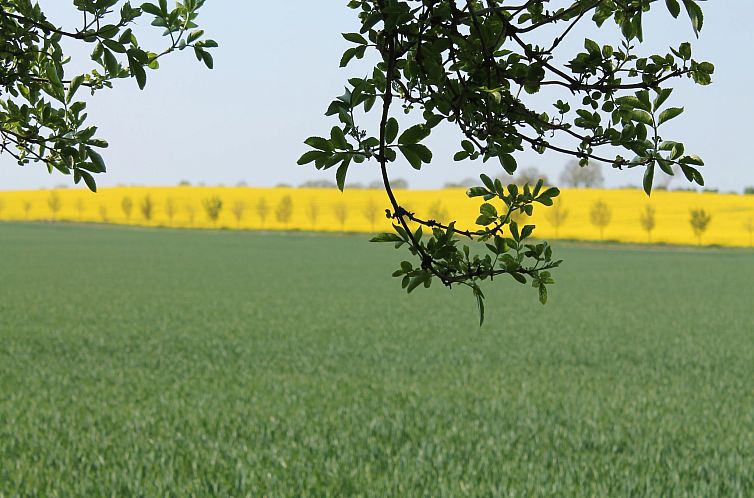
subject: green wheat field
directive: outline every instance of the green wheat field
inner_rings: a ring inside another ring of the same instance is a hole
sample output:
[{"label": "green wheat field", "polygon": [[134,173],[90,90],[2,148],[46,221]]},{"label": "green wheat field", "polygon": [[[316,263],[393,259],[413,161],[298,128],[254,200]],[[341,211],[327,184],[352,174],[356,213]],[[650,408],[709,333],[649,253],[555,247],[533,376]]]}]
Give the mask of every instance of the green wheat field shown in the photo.
[{"label": "green wheat field", "polygon": [[404,255],[385,245],[369,244],[366,237],[215,231],[180,231],[68,225],[0,224],[0,497],[535,497],[754,497],[754,255],[750,251],[559,244],[557,253],[566,260],[546,307],[539,306],[535,290],[506,281],[487,287],[487,323],[480,329],[471,293],[434,288],[406,296],[390,273]]}]

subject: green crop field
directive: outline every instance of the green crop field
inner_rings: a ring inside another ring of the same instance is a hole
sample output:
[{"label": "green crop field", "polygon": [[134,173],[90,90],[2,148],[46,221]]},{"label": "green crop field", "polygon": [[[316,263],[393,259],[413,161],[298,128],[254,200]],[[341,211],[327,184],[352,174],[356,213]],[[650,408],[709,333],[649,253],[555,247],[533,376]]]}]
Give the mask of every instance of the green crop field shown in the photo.
[{"label": "green crop field", "polygon": [[231,232],[150,230],[56,225],[0,224],[0,497],[183,497],[418,496],[752,497],[754,483],[754,253],[730,250],[642,249],[564,245],[558,252],[566,260],[546,307],[539,306],[534,290],[508,281],[488,288],[488,322],[480,330],[471,293],[435,288],[405,296],[390,275],[400,255],[388,246],[365,243],[366,238]]}]

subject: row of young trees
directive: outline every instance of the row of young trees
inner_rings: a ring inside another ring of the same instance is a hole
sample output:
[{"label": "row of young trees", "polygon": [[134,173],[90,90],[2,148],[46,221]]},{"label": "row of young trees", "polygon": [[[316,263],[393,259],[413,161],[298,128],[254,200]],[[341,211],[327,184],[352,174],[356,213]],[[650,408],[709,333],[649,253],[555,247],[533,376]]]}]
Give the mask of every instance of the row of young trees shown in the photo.
[{"label": "row of young trees", "polygon": [[[236,200],[228,206],[220,196],[212,196],[202,199],[200,205],[201,211],[208,221],[216,225],[225,208],[229,210],[238,227],[251,211],[263,227],[273,215],[276,221],[287,228],[292,219],[294,203],[291,195],[285,195],[273,207],[265,197],[260,197],[256,203],[250,205],[242,200]],[[120,200],[120,211],[128,222],[138,219],[148,224],[152,222],[158,213],[156,205],[151,195],[135,200],[127,195]],[[182,213],[187,217],[190,226],[194,224],[200,211],[196,205],[189,203],[180,204],[173,198],[168,197],[162,206],[163,213],[169,219],[169,225],[173,225],[176,217]],[[382,207],[371,197],[360,213],[375,231]],[[50,219],[54,221],[60,219],[60,213],[64,205],[59,193],[53,190],[46,202],[50,215]],[[348,206],[344,201],[331,205],[332,213],[343,231],[350,214]],[[312,200],[306,207],[307,218],[312,229],[316,228],[320,219],[321,205]],[[110,222],[112,214],[107,205],[101,204],[98,209],[99,218],[103,222]],[[83,217],[86,207],[84,199],[77,199],[74,204],[80,221]],[[31,211],[34,206],[31,201],[23,201],[22,206],[26,219],[30,219]],[[4,201],[0,198],[0,216],[5,207]],[[438,218],[447,216],[447,210],[442,210]],[[439,200],[436,209],[442,209]]]},{"label": "row of young trees", "polygon": [[[228,208],[238,228],[251,210],[263,227],[272,214],[276,221],[287,228],[293,216],[293,199],[289,194],[280,199],[275,206],[271,206],[265,197],[261,197],[252,206],[241,200],[235,200]],[[122,213],[129,222],[137,216],[146,223],[152,222],[158,211],[151,195],[146,195],[135,202],[130,196],[122,197],[120,205]],[[605,231],[612,221],[612,208],[602,199],[593,202],[589,212],[590,223],[599,230],[601,241]],[[195,223],[199,209],[191,203],[180,205],[174,198],[166,198],[162,208],[171,226],[182,210],[191,225]],[[699,245],[712,220],[711,215],[703,209],[690,209],[689,223]],[[210,196],[201,201],[200,207],[207,220],[216,225],[227,204],[218,196]],[[555,230],[555,236],[559,237],[560,228],[566,224],[570,213],[562,202],[558,202],[545,214],[546,218]],[[646,233],[648,242],[652,243],[652,234],[657,225],[655,207],[647,204],[638,216],[638,222]],[[371,229],[375,230],[382,209],[375,200],[370,198],[360,213],[370,225]],[[428,213],[431,219],[441,222],[447,222],[450,216],[448,209],[438,200],[429,206]],[[343,231],[350,215],[349,206],[343,202],[331,205],[332,213]],[[47,199],[47,204],[52,220],[57,220],[63,207],[63,201],[58,192],[53,191]],[[311,200],[305,210],[310,227],[316,230],[321,214],[321,205]],[[742,225],[749,235],[749,245],[754,247],[754,217],[748,217]],[[86,207],[83,199],[78,199],[73,203],[80,220],[83,216]],[[106,205],[99,205],[99,215],[102,222],[110,222],[110,214]],[[27,220],[33,207],[32,201],[22,201],[22,208]],[[0,217],[5,208],[5,202],[0,198]]]},{"label": "row of young trees", "polygon": [[[600,234],[600,240],[604,240],[604,232],[612,220],[612,210],[606,202],[600,199],[592,204],[589,214],[590,223],[598,229]],[[711,215],[704,209],[690,209],[689,224],[700,246],[702,242],[702,237],[708,228],[712,219]],[[657,226],[656,215],[656,209],[650,205],[646,205],[644,209],[639,213],[638,222],[646,233],[648,242],[652,243],[652,233]],[[550,223],[555,229],[556,237],[558,237],[560,228],[567,222],[569,211],[561,202],[556,204],[547,212],[546,217]],[[754,218],[750,217],[744,222],[743,227],[749,234],[749,245],[754,247]]]}]

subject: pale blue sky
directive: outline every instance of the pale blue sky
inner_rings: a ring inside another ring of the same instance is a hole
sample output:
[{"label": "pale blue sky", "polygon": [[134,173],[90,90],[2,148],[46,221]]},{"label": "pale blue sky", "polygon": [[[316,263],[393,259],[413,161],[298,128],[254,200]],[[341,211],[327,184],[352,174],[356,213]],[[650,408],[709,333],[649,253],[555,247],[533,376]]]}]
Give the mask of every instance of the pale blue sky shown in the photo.
[{"label": "pale blue sky", "polygon": [[[345,0],[293,0],[285,2],[235,1],[231,10],[227,1],[208,0],[199,21],[204,29],[221,44],[214,52],[215,70],[206,70],[188,51],[165,59],[159,72],[150,73],[146,91],[140,92],[133,81],[119,81],[115,90],[98,94],[90,103],[89,115],[112,146],[104,152],[110,171],[97,179],[102,187],[120,184],[173,185],[182,180],[210,185],[232,185],[244,180],[248,185],[271,186],[280,183],[298,184],[309,179],[333,179],[334,170],[324,172],[294,164],[298,156],[307,149],[301,143],[307,136],[326,133],[333,123],[322,115],[332,97],[341,93],[347,77],[360,74],[364,68],[338,69],[339,54],[348,46],[339,33],[357,29],[354,12],[347,8]],[[687,79],[677,81],[673,104],[687,107],[684,116],[668,126],[666,138],[678,138],[708,162],[703,171],[709,187],[740,191],[744,185],[754,185],[754,170],[749,150],[754,112],[754,71],[746,54],[754,39],[749,20],[754,18],[754,3],[750,0],[727,0],[703,3],[707,20],[701,38],[694,42],[694,57],[713,61],[717,68],[713,86],[700,88]],[[451,158],[459,140],[448,130],[433,140],[436,161],[419,173],[404,165],[395,166],[393,176],[407,178],[413,188],[432,188],[484,172],[495,174],[501,171],[495,164],[454,163]],[[646,53],[662,53],[693,36],[687,19],[672,20],[659,1],[657,11],[645,24]],[[0,156],[0,190],[48,187],[70,182],[70,177],[48,174],[42,164],[19,168],[10,158]],[[566,160],[563,156],[525,153],[518,157],[521,167],[536,166],[556,180]],[[40,1],[55,21],[70,27],[75,22],[69,0]],[[606,172],[607,186],[639,185],[641,172]],[[375,163],[353,166],[348,180],[366,182],[379,178]],[[591,25],[587,35],[599,41],[609,42],[609,31],[600,32]],[[571,45],[563,47],[568,53],[580,46],[576,35]],[[678,179],[672,184],[679,187],[686,180]],[[540,109],[550,111],[549,103]]]}]

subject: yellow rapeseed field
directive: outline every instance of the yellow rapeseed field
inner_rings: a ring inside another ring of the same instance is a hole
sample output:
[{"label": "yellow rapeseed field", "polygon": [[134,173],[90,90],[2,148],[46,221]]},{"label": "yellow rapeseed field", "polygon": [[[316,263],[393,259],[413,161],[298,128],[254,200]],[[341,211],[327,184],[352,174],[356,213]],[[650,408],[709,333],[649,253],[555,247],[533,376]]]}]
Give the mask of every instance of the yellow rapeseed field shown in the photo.
[{"label": "yellow rapeseed field", "polygon": [[[124,187],[102,189],[96,194],[81,189],[0,192],[0,220],[45,220],[108,223],[155,226],[242,229],[370,232],[391,230],[384,213],[388,205],[384,191],[352,189],[342,193],[333,189],[218,187]],[[754,221],[754,196],[708,193],[655,191],[649,199],[641,190],[564,189],[556,208],[537,207],[532,222],[538,226],[535,234],[543,238],[560,238],[584,240],[600,240],[601,230],[591,223],[590,211],[599,200],[609,209],[609,222],[602,232],[603,239],[624,242],[652,242],[676,244],[695,244],[699,242],[689,223],[691,209],[703,209],[712,216],[709,226],[700,238],[703,245],[750,246]],[[396,192],[400,203],[424,217],[447,221],[452,216],[460,225],[472,225],[478,214],[479,199],[468,199],[462,189],[410,190]],[[656,227],[649,235],[638,220],[648,204],[656,212]],[[207,213],[215,198],[222,203],[216,221]],[[557,228],[553,214],[559,208],[561,221]]]}]

